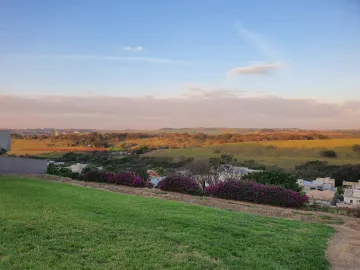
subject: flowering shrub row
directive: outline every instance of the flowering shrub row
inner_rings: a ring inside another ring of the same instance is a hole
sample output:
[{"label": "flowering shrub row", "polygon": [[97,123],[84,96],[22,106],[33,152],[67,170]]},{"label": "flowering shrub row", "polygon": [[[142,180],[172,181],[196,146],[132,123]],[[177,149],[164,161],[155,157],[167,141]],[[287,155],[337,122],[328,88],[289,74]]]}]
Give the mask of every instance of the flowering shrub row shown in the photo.
[{"label": "flowering shrub row", "polygon": [[218,183],[212,186],[207,187],[205,191],[205,195],[221,198],[233,200],[245,201],[264,204],[268,204],[277,206],[288,207],[300,207],[305,204],[308,203],[309,199],[307,195],[302,195],[295,191],[276,186],[259,184],[255,182],[247,181],[230,180],[226,180],[226,181]]},{"label": "flowering shrub row", "polygon": [[109,183],[113,184],[129,186],[134,187],[145,187],[145,181],[139,176],[132,172],[130,172],[126,171],[117,173],[107,172],[98,171],[94,170],[95,171],[90,171],[82,175],[82,180],[87,181],[91,181]]},{"label": "flowering shrub row", "polygon": [[204,192],[203,191],[199,184],[194,180],[190,178],[179,175],[171,175],[162,180],[158,183],[158,188],[165,191],[170,191],[189,194],[196,195],[200,195]]}]

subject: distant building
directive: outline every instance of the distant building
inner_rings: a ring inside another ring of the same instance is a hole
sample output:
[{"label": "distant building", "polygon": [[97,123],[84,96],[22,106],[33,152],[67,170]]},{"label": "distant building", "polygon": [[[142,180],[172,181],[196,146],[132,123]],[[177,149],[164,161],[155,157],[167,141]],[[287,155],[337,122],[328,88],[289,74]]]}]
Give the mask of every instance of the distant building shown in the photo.
[{"label": "distant building", "polygon": [[354,189],[345,189],[344,194],[344,202],[345,204],[356,205],[360,205],[360,190]]},{"label": "distant building", "polygon": [[68,167],[65,167],[71,170],[72,172],[81,173],[83,169],[87,167],[88,166],[87,164],[83,164],[77,163],[78,164],[74,164]]},{"label": "distant building", "polygon": [[0,130],[0,147],[8,151],[6,152],[10,152],[11,150],[11,132],[8,130]]},{"label": "distant building", "polygon": [[360,180],[357,181],[359,182],[353,182],[343,181],[342,186],[345,189],[360,189]]},{"label": "distant building", "polygon": [[317,190],[327,190],[336,191],[335,183],[335,179],[329,178],[331,177],[327,177],[325,178],[317,178],[317,179],[313,181],[309,181],[301,179],[298,179],[297,182],[298,183],[300,187],[302,187],[304,191]]},{"label": "distant building", "polygon": [[48,161],[47,165],[52,164],[56,165],[57,166],[62,166],[66,163],[64,162],[60,162],[52,161]]},{"label": "distant building", "polygon": [[[87,164],[82,164],[78,163],[67,167],[65,167],[71,170],[71,171],[77,173],[81,173],[83,169],[87,167],[89,165]],[[96,168],[99,170],[103,170],[103,167],[101,166]]]},{"label": "distant building", "polygon": [[313,203],[316,203],[314,202],[324,205],[330,205],[332,200],[333,200],[335,193],[334,191],[328,190],[311,190],[307,192],[306,191],[306,195],[310,197],[310,201]]}]

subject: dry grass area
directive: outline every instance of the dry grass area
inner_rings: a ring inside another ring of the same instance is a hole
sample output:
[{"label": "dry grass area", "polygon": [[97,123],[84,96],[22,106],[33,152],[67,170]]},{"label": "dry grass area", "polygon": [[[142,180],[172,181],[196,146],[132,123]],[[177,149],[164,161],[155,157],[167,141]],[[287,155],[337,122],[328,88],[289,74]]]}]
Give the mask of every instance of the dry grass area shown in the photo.
[{"label": "dry grass area", "polygon": [[225,200],[216,198],[202,197],[195,196],[170,192],[165,192],[157,189],[137,188],[92,182],[86,182],[50,175],[26,175],[29,177],[65,183],[77,186],[81,186],[103,190],[128,194],[132,194],[140,196],[149,197],[175,201],[180,201],[200,205],[219,208],[233,211],[244,212],[263,216],[274,217],[327,224],[336,228],[336,233],[330,241],[328,245],[327,257],[331,264],[333,269],[338,270],[352,270],[357,269],[360,264],[360,219],[358,219],[346,216],[320,212],[305,211],[296,209],[290,209],[244,202]]},{"label": "dry grass area", "polygon": [[[330,164],[342,165],[345,164],[355,164],[360,163],[360,155],[352,150],[352,146],[356,144],[360,144],[360,139],[332,139],[330,140],[299,140],[277,141],[270,141],[235,143],[226,144],[197,148],[177,149],[159,150],[153,151],[147,154],[149,156],[168,156],[176,158],[179,157],[192,157],[202,159],[218,156],[222,153],[231,154],[239,160],[254,160],[261,164],[272,166],[278,166],[285,169],[292,169],[297,165],[303,164],[308,161],[319,160],[326,161]],[[334,150],[338,154],[338,158],[325,158],[320,155],[322,150]]]},{"label": "dry grass area", "polygon": [[98,150],[99,151],[108,149],[104,148],[95,148],[91,147],[79,146],[74,147],[72,146],[68,146],[68,141],[63,141],[53,142],[49,139],[39,139],[37,140],[33,139],[29,140],[21,139],[12,139],[12,148],[9,154],[20,155],[36,155],[52,153],[57,153],[78,152],[82,152]]},{"label": "dry grass area", "polygon": [[330,241],[328,245],[327,256],[334,270],[352,270],[359,269],[360,265],[360,227],[358,222],[353,221],[348,221],[347,223],[341,226],[333,226],[336,230],[336,232]]}]

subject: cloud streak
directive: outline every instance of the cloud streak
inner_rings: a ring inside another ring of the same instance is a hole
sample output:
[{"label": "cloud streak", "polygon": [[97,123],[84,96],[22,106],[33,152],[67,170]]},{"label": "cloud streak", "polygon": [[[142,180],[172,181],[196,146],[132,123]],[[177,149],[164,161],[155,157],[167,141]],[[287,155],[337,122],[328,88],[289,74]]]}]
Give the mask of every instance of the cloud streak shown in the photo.
[{"label": "cloud streak", "polygon": [[268,61],[275,62],[279,61],[280,58],[281,60],[280,54],[277,49],[276,49],[271,45],[267,39],[258,33],[245,27],[241,24],[237,22],[235,26],[237,31],[241,38],[253,45]]},{"label": "cloud streak", "polygon": [[127,51],[143,51],[144,49],[142,46],[132,47],[127,46],[127,47],[122,48]]},{"label": "cloud streak", "polygon": [[248,66],[242,67],[238,67],[234,68],[229,71],[228,71],[227,75],[264,75],[268,74],[272,71],[279,69],[283,65],[279,64],[269,64],[263,63],[265,64],[256,64]]},{"label": "cloud streak", "polygon": [[340,103],[321,102],[311,99],[288,99],[272,96],[252,96],[248,93],[239,91],[220,89],[208,91],[199,88],[188,91],[196,96],[186,95],[170,98],[142,97],[90,96],[40,96],[32,97],[8,95],[0,95],[0,119],[1,127],[26,128],[44,127],[65,128],[134,129],[155,129],[165,127],[196,127],[200,126],[211,127],[216,126],[239,127],[261,127],[265,128],[292,127],[317,129],[326,128],[356,128],[360,114],[360,101],[355,101]]},{"label": "cloud streak", "polygon": [[187,61],[170,59],[166,58],[148,57],[115,56],[97,55],[66,55],[44,54],[1,54],[0,58],[14,59],[18,59],[25,60],[23,59],[34,60],[38,60],[61,61],[66,61],[64,60],[73,61],[97,61],[120,62],[141,62],[157,64],[168,64],[187,65],[191,65],[195,62]]}]

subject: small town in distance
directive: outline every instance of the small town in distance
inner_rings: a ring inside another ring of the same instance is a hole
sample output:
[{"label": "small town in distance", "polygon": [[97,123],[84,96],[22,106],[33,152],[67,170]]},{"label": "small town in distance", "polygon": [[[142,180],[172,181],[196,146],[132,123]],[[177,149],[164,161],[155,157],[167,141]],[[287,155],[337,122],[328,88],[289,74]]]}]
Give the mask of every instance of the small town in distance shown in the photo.
[{"label": "small town in distance", "polygon": [[[273,137],[276,141],[285,138],[291,140],[303,139],[304,144],[318,140],[322,142],[337,143],[360,140],[360,133],[355,130],[349,131],[317,131],[288,129],[241,129],[234,131],[230,129],[214,129],[210,132],[218,131],[217,135],[211,135],[205,132],[210,130],[203,129],[203,133],[197,133],[202,129],[184,129],[187,133],[180,133],[184,131],[168,128],[155,131],[121,131],[109,133],[105,131],[87,130],[60,130],[50,129],[0,130],[0,145],[3,154],[2,159],[9,159],[15,164],[0,165],[0,173],[46,173],[49,166],[57,169],[56,173],[72,175],[74,179],[79,178],[85,171],[94,170],[104,172],[108,171],[115,172],[117,163],[121,164],[123,159],[143,159],[144,164],[138,168],[128,168],[120,166],[122,170],[131,171],[142,176],[149,184],[156,188],[161,180],[165,179],[167,175],[175,173],[184,176],[190,177],[206,187],[219,181],[225,181],[230,178],[239,179],[247,179],[247,175],[277,170],[294,178],[300,190],[309,197],[309,203],[337,209],[353,208],[360,205],[360,172],[357,165],[346,164],[337,166],[335,170],[329,170],[329,176],[323,170],[323,166],[331,166],[326,162],[336,163],[338,153],[333,149],[319,151],[308,161],[290,168],[279,165],[273,166],[266,165],[245,155],[241,157],[233,153],[224,151],[218,141],[222,140],[227,144],[226,135],[230,140],[237,139],[251,143],[265,140],[269,137]],[[208,158],[173,156],[182,147],[165,140],[169,135],[179,137],[190,136],[189,142],[196,146],[184,146],[184,150],[198,148],[201,152],[202,144],[212,140],[213,151]],[[348,162],[355,163],[360,157],[360,147],[355,144],[349,147],[348,152],[353,152],[355,158]],[[162,160],[167,165],[163,167],[155,164],[160,163],[156,159],[165,159],[167,151],[172,158],[168,161]],[[359,170],[341,179],[348,169],[354,169]],[[162,145],[154,144],[148,139],[163,140]],[[302,152],[295,145],[292,151]],[[104,163],[101,157],[105,157],[108,164]],[[271,152],[276,146],[271,147],[267,146]],[[314,169],[309,176],[309,167]],[[316,163],[320,169],[316,173]],[[220,167],[214,160],[221,163]],[[330,156],[333,151],[336,156]],[[331,154],[327,158],[326,153]]]}]

